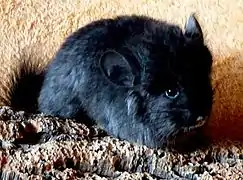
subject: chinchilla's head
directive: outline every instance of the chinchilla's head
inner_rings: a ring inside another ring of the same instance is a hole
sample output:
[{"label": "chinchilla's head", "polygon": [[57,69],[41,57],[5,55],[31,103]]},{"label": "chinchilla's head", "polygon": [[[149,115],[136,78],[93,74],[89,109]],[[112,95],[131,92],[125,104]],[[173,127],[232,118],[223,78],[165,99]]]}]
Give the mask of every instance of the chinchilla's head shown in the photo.
[{"label": "chinchilla's head", "polygon": [[156,23],[148,23],[144,28],[144,32],[139,35],[135,35],[125,42],[124,46],[118,50],[110,50],[105,52],[100,61],[100,66],[104,75],[112,85],[128,90],[125,98],[126,104],[127,114],[135,120],[143,124],[151,136],[143,139],[153,139],[156,143],[151,146],[158,146],[166,142],[169,137],[173,137],[182,130],[190,130],[203,125],[210,114],[212,105],[212,100],[213,96],[211,82],[211,75],[212,57],[210,51],[204,43],[203,33],[199,24],[194,15],[191,15],[187,21],[183,30],[176,26]]}]

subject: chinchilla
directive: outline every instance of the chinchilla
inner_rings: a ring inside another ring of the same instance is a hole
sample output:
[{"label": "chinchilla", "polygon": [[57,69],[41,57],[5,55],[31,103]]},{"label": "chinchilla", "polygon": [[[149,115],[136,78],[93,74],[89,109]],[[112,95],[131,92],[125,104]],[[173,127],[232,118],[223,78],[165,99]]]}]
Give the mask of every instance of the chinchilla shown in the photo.
[{"label": "chinchilla", "polygon": [[190,130],[203,125],[206,121],[211,112],[213,95],[211,83],[211,77],[212,55],[205,43],[202,30],[196,18],[192,13],[183,28],[171,23],[145,16],[131,15],[118,16],[114,18],[96,20],[82,27],[67,37],[46,69],[44,80],[38,100],[39,111],[45,114],[65,118],[73,118],[80,119],[83,113],[93,122],[105,130],[108,134],[133,143],[142,144],[151,147],[161,147],[182,130]]}]

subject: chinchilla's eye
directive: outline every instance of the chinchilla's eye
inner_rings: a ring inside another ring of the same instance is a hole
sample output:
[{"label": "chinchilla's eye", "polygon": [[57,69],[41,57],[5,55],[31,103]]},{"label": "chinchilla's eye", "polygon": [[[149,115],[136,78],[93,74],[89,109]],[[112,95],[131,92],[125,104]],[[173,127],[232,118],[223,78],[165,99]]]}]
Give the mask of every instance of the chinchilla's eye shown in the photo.
[{"label": "chinchilla's eye", "polygon": [[165,91],[165,94],[168,98],[173,99],[177,98],[179,94],[179,92],[177,88],[173,88],[175,89],[169,89]]}]

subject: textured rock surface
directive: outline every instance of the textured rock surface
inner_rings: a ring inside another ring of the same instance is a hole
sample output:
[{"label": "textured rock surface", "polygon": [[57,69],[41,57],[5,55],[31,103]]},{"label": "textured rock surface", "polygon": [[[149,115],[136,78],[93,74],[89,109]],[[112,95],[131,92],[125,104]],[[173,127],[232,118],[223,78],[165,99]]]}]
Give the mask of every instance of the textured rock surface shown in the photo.
[{"label": "textured rock surface", "polygon": [[175,151],[150,149],[146,147],[128,143],[108,136],[96,127],[89,128],[82,124],[68,119],[64,120],[56,118],[46,117],[40,114],[33,115],[22,112],[16,112],[8,107],[1,107],[0,112],[1,149],[0,152],[1,179],[82,179],[159,179],[163,178],[170,179],[236,179],[243,178],[243,144],[226,142],[219,144],[214,144],[206,148],[200,149],[186,153],[180,153]]}]

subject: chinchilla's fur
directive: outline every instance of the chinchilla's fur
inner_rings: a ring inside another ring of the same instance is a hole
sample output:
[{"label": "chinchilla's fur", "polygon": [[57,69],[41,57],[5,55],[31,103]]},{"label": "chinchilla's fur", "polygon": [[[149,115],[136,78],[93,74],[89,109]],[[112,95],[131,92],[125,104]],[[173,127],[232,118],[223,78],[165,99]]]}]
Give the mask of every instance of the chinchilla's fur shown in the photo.
[{"label": "chinchilla's fur", "polygon": [[162,147],[170,137],[174,137],[181,129],[189,129],[201,123],[210,115],[212,104],[211,70],[212,62],[211,53],[204,43],[203,34],[199,24],[194,15],[190,16],[183,30],[179,26],[147,17],[134,15],[132,16],[120,16],[113,19],[102,19],[91,23],[79,29],[67,38],[48,67],[38,101],[39,105],[39,111],[49,115],[58,116],[64,118],[74,118],[79,119],[84,113],[111,135],[132,142],[146,145],[150,147]]}]

